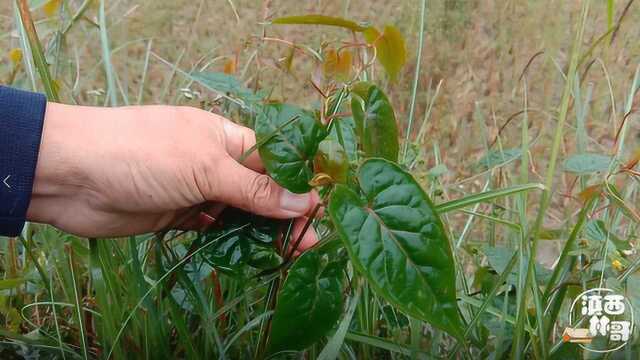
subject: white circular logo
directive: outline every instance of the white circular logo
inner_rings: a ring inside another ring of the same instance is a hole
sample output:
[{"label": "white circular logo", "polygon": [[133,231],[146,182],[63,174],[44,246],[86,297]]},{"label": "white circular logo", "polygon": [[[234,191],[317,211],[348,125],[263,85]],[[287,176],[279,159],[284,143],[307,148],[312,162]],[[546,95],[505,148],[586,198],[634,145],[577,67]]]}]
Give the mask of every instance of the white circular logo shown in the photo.
[{"label": "white circular logo", "polygon": [[576,297],[571,305],[569,316],[570,327],[565,328],[562,341],[576,343],[587,351],[602,353],[612,352],[620,349],[626,345],[633,333],[634,321],[634,312],[630,302],[625,296],[607,288],[596,288],[585,291]]}]

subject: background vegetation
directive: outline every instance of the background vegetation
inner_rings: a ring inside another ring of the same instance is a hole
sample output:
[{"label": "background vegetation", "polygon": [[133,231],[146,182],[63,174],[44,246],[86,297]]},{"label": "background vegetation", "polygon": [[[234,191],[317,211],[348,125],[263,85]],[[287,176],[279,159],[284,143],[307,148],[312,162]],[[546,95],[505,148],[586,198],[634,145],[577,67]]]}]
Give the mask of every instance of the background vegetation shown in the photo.
[{"label": "background vegetation", "polygon": [[[404,163],[437,205],[474,194],[529,183],[540,183],[545,190],[521,192],[483,202],[473,201],[443,214],[458,271],[457,300],[469,326],[467,352],[445,333],[396,311],[354,275],[349,283],[361,290],[345,289],[346,312],[336,324],[347,330],[339,344],[332,334],[306,349],[306,357],[313,358],[333,347],[343,358],[474,357],[599,358],[560,341],[571,300],[584,289],[601,285],[623,291],[640,312],[640,258],[637,254],[638,204],[638,88],[640,84],[640,5],[631,1],[532,1],[426,1],[426,16],[421,18],[422,1],[236,1],[141,1],[94,1],[31,1],[29,5],[43,49],[41,64],[13,0],[0,3],[0,82],[49,93],[65,103],[105,106],[162,103],[190,105],[221,112],[228,111],[226,100],[187,76],[195,70],[231,73],[249,88],[268,91],[272,99],[318,109],[321,99],[312,82],[318,66],[302,52],[291,52],[290,43],[304,45],[321,52],[349,41],[348,32],[336,28],[268,25],[270,19],[282,16],[316,13],[397,26],[407,42],[407,62],[393,82],[376,64],[368,75],[389,95],[409,154]],[[3,358],[108,358],[222,357],[237,358],[253,357],[263,340],[263,320],[269,317],[269,279],[215,270],[204,260],[177,267],[196,235],[165,234],[162,242],[154,235],[108,240],[79,239],[46,226],[31,224],[20,238],[1,239],[0,354]],[[631,344],[610,358],[638,358],[637,331]],[[52,81],[43,81],[38,70],[46,58]],[[168,279],[176,285],[167,294],[158,279]],[[420,38],[424,47],[417,64]]]}]

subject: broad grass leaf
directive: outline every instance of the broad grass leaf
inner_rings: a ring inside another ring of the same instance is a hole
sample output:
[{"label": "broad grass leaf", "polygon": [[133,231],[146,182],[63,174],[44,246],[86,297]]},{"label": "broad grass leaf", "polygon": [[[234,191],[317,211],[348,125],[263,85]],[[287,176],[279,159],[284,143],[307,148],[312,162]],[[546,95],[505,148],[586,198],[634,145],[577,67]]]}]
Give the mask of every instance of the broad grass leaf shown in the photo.
[{"label": "broad grass leaf", "polygon": [[611,158],[607,155],[597,154],[586,153],[582,154],[576,154],[571,156],[564,161],[563,167],[565,171],[580,175],[585,175],[594,173],[607,171],[611,162]]},{"label": "broad grass leaf", "polygon": [[463,332],[456,301],[456,284],[454,263],[449,241],[442,223],[431,201],[412,176],[394,163],[379,158],[365,160],[358,173],[358,179],[365,199],[344,185],[337,185],[330,199],[329,213],[356,269],[366,277],[370,285],[377,294],[408,315],[426,322],[460,339]]},{"label": "broad grass leaf", "polygon": [[367,28],[360,25],[353,21],[342,18],[315,14],[310,14],[308,15],[292,16],[276,18],[272,22],[272,24],[288,24],[311,25],[323,25],[341,27],[357,32],[365,31]]},{"label": "broad grass leaf", "polygon": [[356,134],[358,135],[362,149],[366,157],[381,157],[391,161],[397,161],[399,148],[398,137],[398,131],[394,112],[393,108],[386,95],[375,85],[365,82],[356,83],[352,88],[352,99],[351,104],[353,116],[356,127]]},{"label": "broad grass leaf", "polygon": [[303,350],[325,336],[334,328],[343,310],[342,281],[342,274],[344,263],[339,261],[330,262],[328,256],[322,255],[316,250],[304,252],[292,266],[278,296],[276,309],[273,318],[270,340],[268,352],[274,354],[282,351]]},{"label": "broad grass leaf", "polygon": [[376,50],[376,57],[387,73],[392,81],[396,79],[400,71],[406,62],[407,54],[404,38],[398,29],[391,25],[386,25],[382,34],[376,29],[372,27],[367,28],[363,33],[366,41],[370,44],[374,45]]},{"label": "broad grass leaf", "polygon": [[[267,171],[278,184],[295,193],[304,193],[311,190],[309,182],[313,177],[313,160],[316,154],[319,144],[327,135],[326,129],[317,121],[313,113],[306,111],[294,106],[285,104],[270,104],[263,107],[256,120],[255,129],[257,140],[261,145],[259,149],[260,156]],[[285,125],[293,119],[291,124]]]},{"label": "broad grass leaf", "polygon": [[11,278],[9,279],[4,279],[0,280],[0,290],[6,290],[16,288],[21,285],[25,282],[25,278]]}]

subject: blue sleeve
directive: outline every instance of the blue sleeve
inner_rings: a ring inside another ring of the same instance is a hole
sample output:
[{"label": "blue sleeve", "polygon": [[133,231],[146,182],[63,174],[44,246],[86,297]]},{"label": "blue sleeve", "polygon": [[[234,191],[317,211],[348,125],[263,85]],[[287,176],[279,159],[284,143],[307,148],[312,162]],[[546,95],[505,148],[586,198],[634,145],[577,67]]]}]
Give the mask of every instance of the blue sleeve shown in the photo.
[{"label": "blue sleeve", "polygon": [[23,228],[32,192],[35,171],[41,139],[46,105],[46,99],[44,95],[22,91],[6,87],[0,86],[0,235],[7,236],[18,236]]}]

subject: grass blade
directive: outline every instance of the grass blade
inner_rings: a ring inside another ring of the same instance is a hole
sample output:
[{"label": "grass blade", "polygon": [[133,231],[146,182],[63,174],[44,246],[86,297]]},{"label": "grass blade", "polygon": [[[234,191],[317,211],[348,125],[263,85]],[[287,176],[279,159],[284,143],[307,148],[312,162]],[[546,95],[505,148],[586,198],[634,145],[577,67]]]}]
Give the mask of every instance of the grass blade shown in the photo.
[{"label": "grass blade", "polygon": [[348,332],[345,337],[348,340],[357,342],[377,348],[400,354],[407,356],[409,356],[413,353],[411,349],[407,347],[387,340],[382,338],[359,333],[353,332]]},{"label": "grass blade", "polygon": [[420,26],[418,38],[418,47],[416,59],[416,65],[412,90],[412,94],[409,113],[408,123],[406,129],[404,148],[402,156],[403,162],[405,162],[410,142],[410,138],[414,115],[419,79],[423,47],[424,40],[425,24],[426,0],[421,0],[420,21]]},{"label": "grass blade", "polygon": [[89,359],[88,353],[88,349],[86,341],[87,336],[86,335],[84,320],[82,313],[82,307],[80,301],[80,297],[78,292],[78,288],[77,281],[74,268],[73,255],[73,250],[70,250],[68,256],[70,273],[71,277],[74,294],[73,293],[74,298],[76,314],[79,328],[79,334],[81,342],[84,360]]},{"label": "grass blade", "polygon": [[192,258],[208,247],[214,244],[218,241],[243,229],[245,226],[238,227],[225,233],[217,238],[210,241],[183,258],[162,275],[145,293],[139,300],[121,325],[114,339],[111,347],[107,354],[107,359],[110,359],[117,344],[121,337],[126,327],[142,304],[155,288],[157,288],[163,281],[174,273],[178,269],[179,269]]},{"label": "grass blade", "polygon": [[481,193],[475,194],[458,199],[446,202],[436,205],[437,211],[441,214],[474,205],[478,203],[487,202],[494,199],[536,189],[543,190],[546,188],[541,184],[537,183],[528,183],[530,184],[517,185],[502,189],[486,191]]},{"label": "grass blade", "polygon": [[111,106],[118,106],[117,93],[118,89],[116,84],[115,77],[111,60],[111,54],[107,29],[105,10],[105,0],[100,0],[99,13],[99,17],[100,37],[103,61],[107,83],[107,93],[109,97],[109,102]]},{"label": "grass blade", "polygon": [[329,340],[319,355],[317,360],[330,360],[338,358],[341,348],[348,330],[360,297],[361,287],[358,287],[354,296],[350,299],[348,307],[346,312],[338,327],[337,331],[335,333]]},{"label": "grass blade", "polygon": [[[535,258],[536,256],[539,237],[538,235],[551,199],[551,190],[553,183],[557,161],[563,137],[563,132],[568,113],[571,93],[576,76],[579,55],[587,17],[589,10],[590,0],[583,1],[582,11],[580,19],[572,48],[569,68],[560,106],[559,114],[551,149],[551,153],[545,178],[545,188],[543,191],[537,216],[534,224],[527,239],[532,239],[529,255],[529,260],[525,282],[525,289],[529,288],[533,278]],[[518,304],[516,329],[515,334],[515,340],[512,352],[512,357],[518,359],[523,358],[524,328],[527,314],[525,305],[527,301],[526,290]],[[539,337],[542,348],[542,356],[546,358],[546,335],[540,332]],[[538,313],[543,309],[537,309],[538,319],[542,315]],[[543,325],[538,324],[543,333]],[[536,296],[535,290],[533,295]]]},{"label": "grass blade", "polygon": [[28,39],[29,45],[35,66],[38,71],[45,90],[45,92],[49,100],[59,102],[59,98],[57,88],[51,76],[43,50],[42,45],[40,41],[32,19],[31,14],[27,0],[17,0],[18,9],[23,27]]}]

